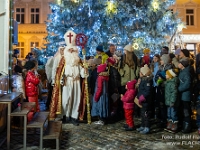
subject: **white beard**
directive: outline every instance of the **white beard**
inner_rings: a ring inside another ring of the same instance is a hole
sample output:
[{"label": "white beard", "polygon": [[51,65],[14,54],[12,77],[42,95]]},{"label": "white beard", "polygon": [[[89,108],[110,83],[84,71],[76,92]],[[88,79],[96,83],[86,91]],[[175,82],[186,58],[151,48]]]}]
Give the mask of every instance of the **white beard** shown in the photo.
[{"label": "white beard", "polygon": [[79,64],[80,60],[80,59],[77,52],[72,52],[72,53],[67,51],[65,54],[65,60],[66,58],[65,62],[66,60],[66,65],[77,66]]}]

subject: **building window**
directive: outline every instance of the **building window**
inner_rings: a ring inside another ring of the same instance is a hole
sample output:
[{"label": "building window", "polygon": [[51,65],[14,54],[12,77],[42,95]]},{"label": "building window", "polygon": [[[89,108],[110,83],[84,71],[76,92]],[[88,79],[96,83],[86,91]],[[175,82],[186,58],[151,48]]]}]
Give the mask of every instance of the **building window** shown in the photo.
[{"label": "building window", "polygon": [[30,42],[31,52],[35,49],[33,48],[39,48],[39,42]]},{"label": "building window", "polygon": [[18,42],[18,46],[17,44],[16,49],[20,50],[19,51],[19,58],[24,58],[25,57],[24,54],[24,42]]},{"label": "building window", "polygon": [[39,8],[31,8],[31,23],[34,24],[38,24],[39,22]]},{"label": "building window", "polygon": [[194,24],[194,10],[192,9],[186,9],[186,25],[191,26],[195,25]]},{"label": "building window", "polygon": [[23,8],[16,8],[16,21],[22,24],[24,24],[24,20],[25,16],[24,15],[25,13],[25,9]]}]

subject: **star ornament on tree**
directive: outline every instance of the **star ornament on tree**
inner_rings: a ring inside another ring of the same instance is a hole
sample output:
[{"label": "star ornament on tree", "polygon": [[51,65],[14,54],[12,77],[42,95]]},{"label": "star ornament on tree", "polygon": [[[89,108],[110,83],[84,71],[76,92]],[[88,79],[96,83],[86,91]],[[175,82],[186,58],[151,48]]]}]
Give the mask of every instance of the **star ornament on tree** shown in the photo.
[{"label": "star ornament on tree", "polygon": [[132,48],[133,46],[134,50],[137,50],[139,47],[138,43],[133,43]]},{"label": "star ornament on tree", "polygon": [[159,2],[157,0],[153,0],[152,5],[154,11],[157,11],[159,8]]},{"label": "star ornament on tree", "polygon": [[117,3],[113,1],[115,0],[109,0],[108,2],[107,0],[107,5],[106,10],[107,14],[116,14],[117,12]]}]

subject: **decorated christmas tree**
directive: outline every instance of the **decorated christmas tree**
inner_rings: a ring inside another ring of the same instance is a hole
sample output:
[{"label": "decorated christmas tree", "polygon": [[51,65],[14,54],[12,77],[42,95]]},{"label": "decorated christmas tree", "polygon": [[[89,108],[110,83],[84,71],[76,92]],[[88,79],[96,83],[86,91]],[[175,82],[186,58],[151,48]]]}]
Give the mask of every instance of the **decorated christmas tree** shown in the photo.
[{"label": "decorated christmas tree", "polygon": [[50,3],[50,7],[52,12],[48,17],[48,21],[46,22],[48,34],[46,38],[47,42],[47,48],[46,55],[49,56],[53,55],[57,50],[61,42],[64,41],[64,35],[66,31],[70,29],[77,33],[82,33],[86,35],[88,39],[86,50],[88,55],[94,55],[96,46],[100,44],[104,45],[104,49],[106,49],[108,44],[111,43],[116,44],[118,48],[122,47],[127,44],[132,44],[134,49],[140,52],[145,48],[149,48],[153,53],[157,53],[161,50],[162,46],[167,46],[170,44],[171,38],[175,35],[182,24],[181,19],[178,18],[176,13],[171,11],[170,6],[174,4],[176,0],[57,0],[57,3]]}]

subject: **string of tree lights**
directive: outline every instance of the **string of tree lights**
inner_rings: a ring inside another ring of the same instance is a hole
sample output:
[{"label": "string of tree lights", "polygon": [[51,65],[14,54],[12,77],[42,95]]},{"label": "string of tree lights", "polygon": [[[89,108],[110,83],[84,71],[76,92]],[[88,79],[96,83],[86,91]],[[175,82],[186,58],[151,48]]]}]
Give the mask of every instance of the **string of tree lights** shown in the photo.
[{"label": "string of tree lights", "polygon": [[77,33],[82,33],[88,36],[88,40],[86,48],[87,52],[87,55],[94,55],[96,51],[96,46],[100,44],[104,46],[105,50],[110,42],[120,47],[121,47],[129,43],[133,45],[134,49],[139,52],[146,48],[151,49],[152,53],[158,53],[163,45],[169,45],[169,40],[165,39],[172,37],[183,24],[180,18],[177,17],[177,13],[173,12],[169,9],[175,2],[175,0],[129,0],[57,0],[57,3],[50,3],[50,7],[53,12],[48,16],[48,20],[46,23],[48,34],[46,38],[47,43],[46,56],[51,56],[57,51],[60,42],[64,41],[63,37],[66,31],[70,29]]}]

